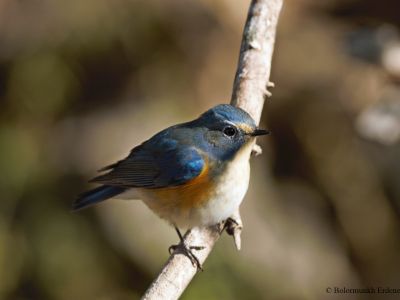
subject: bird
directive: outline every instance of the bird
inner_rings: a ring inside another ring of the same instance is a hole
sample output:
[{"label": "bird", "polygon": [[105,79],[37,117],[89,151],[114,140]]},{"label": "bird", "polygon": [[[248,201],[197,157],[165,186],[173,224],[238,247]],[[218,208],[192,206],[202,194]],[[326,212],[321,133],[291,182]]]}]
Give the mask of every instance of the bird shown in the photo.
[{"label": "bird", "polygon": [[[77,211],[111,198],[132,199],[140,199],[158,216],[174,226],[183,245],[183,238],[179,229],[216,225],[228,219],[238,208],[247,192],[250,176],[249,158],[257,136],[266,135],[269,131],[257,127],[253,118],[243,109],[227,104],[220,104],[206,111],[196,119],[166,128],[132,149],[127,157],[99,170],[100,174],[89,181],[101,185],[79,195],[72,205],[72,210]],[[201,265],[191,251],[193,249],[200,250],[202,246],[190,246],[183,250],[200,269]]]}]

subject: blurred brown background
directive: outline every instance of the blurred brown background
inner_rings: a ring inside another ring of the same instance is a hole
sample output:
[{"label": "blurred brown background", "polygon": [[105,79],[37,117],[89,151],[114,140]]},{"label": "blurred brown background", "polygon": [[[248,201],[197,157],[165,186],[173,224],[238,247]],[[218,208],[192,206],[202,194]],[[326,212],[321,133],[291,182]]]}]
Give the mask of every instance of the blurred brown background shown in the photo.
[{"label": "blurred brown background", "polygon": [[[174,230],[156,217],[139,201],[113,200],[79,213],[70,213],[70,205],[77,194],[90,187],[86,182],[97,169],[126,155],[131,148],[158,131],[172,124],[192,119],[213,105],[229,101],[242,33],[249,1],[207,0],[146,0],[26,1],[0,0],[0,192],[0,299],[138,299],[168,257],[167,247],[178,241]],[[327,294],[327,287],[353,288],[382,287],[400,288],[400,234],[399,219],[400,197],[400,4],[394,0],[379,1],[345,0],[338,1],[286,0],[280,19],[271,78],[276,83],[272,98],[266,101],[262,123],[274,133],[259,141],[265,153],[253,159],[250,190],[242,206],[244,225],[242,252],[236,251],[230,238],[224,235],[205,264],[205,272],[198,274],[185,293],[183,299],[333,299],[399,299],[400,295]]]}]

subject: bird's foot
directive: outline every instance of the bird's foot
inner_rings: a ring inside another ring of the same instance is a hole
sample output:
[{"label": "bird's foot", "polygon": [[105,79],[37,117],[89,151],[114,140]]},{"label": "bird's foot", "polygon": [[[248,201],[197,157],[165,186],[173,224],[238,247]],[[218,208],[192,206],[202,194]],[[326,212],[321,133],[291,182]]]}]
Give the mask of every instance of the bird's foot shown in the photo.
[{"label": "bird's foot", "polygon": [[225,230],[229,235],[233,236],[233,237],[237,250],[241,250],[241,232],[243,228],[243,226],[239,212],[238,210],[237,212],[232,215],[232,217],[230,217],[224,221],[219,224],[221,225],[219,225],[221,233]]},{"label": "bird's foot", "polygon": [[201,264],[199,260],[193,252],[192,253],[193,250],[198,251],[202,250],[206,247],[202,246],[189,246],[186,244],[184,239],[182,235],[177,227],[175,227],[175,229],[179,237],[180,241],[181,242],[177,245],[171,245],[168,250],[170,254],[170,255],[175,252],[177,253],[181,253],[188,257],[194,266],[198,268],[196,269],[199,270],[203,271],[202,265]]},{"label": "bird's foot", "polygon": [[226,230],[227,233],[232,236],[234,235],[234,232],[237,227],[240,226],[239,222],[234,219],[230,217],[223,222],[222,221],[220,226],[222,231]]},{"label": "bird's foot", "polygon": [[202,250],[206,247],[200,246],[188,246],[183,242],[179,243],[181,244],[176,245],[172,245],[168,248],[170,254],[175,253],[179,253],[183,254],[189,258],[191,262],[197,269],[198,270],[203,271],[202,265],[199,260],[193,252],[193,250],[197,251]]}]

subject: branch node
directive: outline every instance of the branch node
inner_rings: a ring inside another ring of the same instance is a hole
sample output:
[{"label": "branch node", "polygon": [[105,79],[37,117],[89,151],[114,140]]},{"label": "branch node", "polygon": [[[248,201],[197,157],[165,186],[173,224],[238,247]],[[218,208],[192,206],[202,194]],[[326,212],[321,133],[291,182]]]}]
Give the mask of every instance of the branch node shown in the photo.
[{"label": "branch node", "polygon": [[253,156],[257,156],[261,154],[262,154],[262,149],[258,144],[254,144],[252,150],[252,154]]},{"label": "branch node", "polygon": [[269,98],[272,97],[272,93],[266,89],[264,91],[264,95]]},{"label": "branch node", "polygon": [[261,44],[256,40],[252,40],[254,41],[250,41],[249,45],[251,49],[260,50],[262,49]]}]

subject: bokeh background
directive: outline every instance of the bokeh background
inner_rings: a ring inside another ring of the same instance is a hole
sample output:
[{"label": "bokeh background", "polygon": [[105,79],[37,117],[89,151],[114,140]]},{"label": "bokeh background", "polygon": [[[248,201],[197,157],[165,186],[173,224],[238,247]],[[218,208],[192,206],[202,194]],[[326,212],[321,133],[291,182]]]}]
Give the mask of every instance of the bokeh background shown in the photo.
[{"label": "bokeh background", "polygon": [[[156,217],[139,201],[112,200],[78,213],[70,213],[70,206],[77,194],[91,187],[87,182],[99,168],[125,156],[132,147],[169,125],[194,118],[213,105],[229,101],[249,1],[207,0],[146,0],[26,1],[0,0],[0,9],[0,299],[138,299],[168,258],[167,246],[177,242],[175,231]],[[338,1],[286,0],[280,19],[272,71],[273,97],[266,101],[262,123],[274,133],[258,141],[264,149],[264,155],[252,159],[252,181],[241,211],[244,223],[242,251],[237,252],[230,237],[223,235],[205,265],[205,272],[198,274],[184,294],[183,299],[342,299],[399,299],[400,294],[327,294],[327,287],[353,288],[380,287],[400,288],[400,33],[400,3],[394,0],[342,0]]]}]

